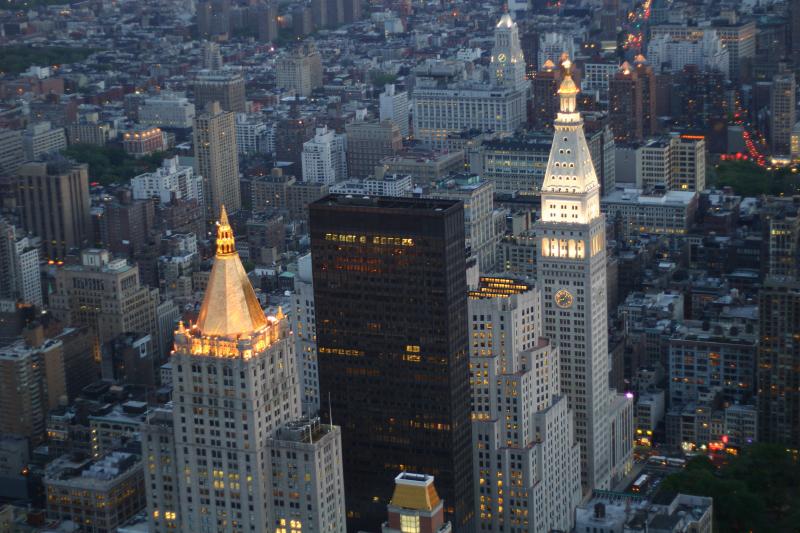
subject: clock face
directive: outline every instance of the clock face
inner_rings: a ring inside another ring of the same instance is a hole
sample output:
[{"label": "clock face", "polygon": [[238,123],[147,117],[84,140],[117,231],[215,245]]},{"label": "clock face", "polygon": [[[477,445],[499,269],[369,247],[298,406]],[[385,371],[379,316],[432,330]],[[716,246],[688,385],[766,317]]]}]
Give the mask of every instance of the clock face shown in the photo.
[{"label": "clock face", "polygon": [[506,56],[504,53],[500,53],[497,57],[498,61],[502,63],[506,61]]},{"label": "clock face", "polygon": [[564,289],[560,289],[554,296],[555,304],[562,308],[567,308],[571,307],[574,301],[573,295],[568,291]]}]

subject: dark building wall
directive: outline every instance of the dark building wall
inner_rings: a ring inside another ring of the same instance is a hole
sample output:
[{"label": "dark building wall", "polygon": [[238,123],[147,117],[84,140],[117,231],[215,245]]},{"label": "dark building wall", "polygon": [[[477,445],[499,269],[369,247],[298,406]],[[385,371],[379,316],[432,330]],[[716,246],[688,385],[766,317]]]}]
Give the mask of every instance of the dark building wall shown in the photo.
[{"label": "dark building wall", "polygon": [[311,236],[321,399],[329,399],[334,422],[342,427],[346,497],[350,531],[379,529],[392,493],[393,478],[402,470],[433,474],[449,515],[459,531],[471,532],[472,493],[470,407],[463,204],[459,201],[415,199],[352,199],[331,195],[310,205]]}]

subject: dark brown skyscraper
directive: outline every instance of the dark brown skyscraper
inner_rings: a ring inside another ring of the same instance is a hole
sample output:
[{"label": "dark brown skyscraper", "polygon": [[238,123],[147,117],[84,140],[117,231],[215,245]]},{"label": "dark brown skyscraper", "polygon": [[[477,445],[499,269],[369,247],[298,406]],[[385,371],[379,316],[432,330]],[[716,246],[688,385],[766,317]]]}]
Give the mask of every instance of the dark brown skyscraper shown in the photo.
[{"label": "dark brown skyscraper", "polygon": [[536,128],[551,128],[555,116],[558,109],[558,101],[557,92],[561,79],[561,70],[550,60],[546,60],[539,70],[534,72],[531,84],[532,92],[532,110],[529,117],[529,126]]},{"label": "dark brown skyscraper", "polygon": [[301,156],[304,143],[314,137],[315,127],[315,121],[313,117],[299,117],[293,111],[292,116],[280,120],[277,125],[276,132],[276,157],[278,161],[291,162],[293,165],[289,172],[297,176],[301,176],[302,172],[302,165]]},{"label": "dark brown skyscraper", "polygon": [[637,71],[631,67],[628,62],[623,62],[618,71],[609,81],[609,114],[612,130],[617,141],[629,142],[642,140],[644,136],[643,131],[643,105],[642,84],[639,79]]},{"label": "dark brown skyscraper", "polygon": [[348,530],[378,530],[390,499],[392,482],[399,470],[434,475],[449,518],[457,531],[471,531],[472,489],[469,374],[467,355],[468,344],[463,209],[461,201],[405,198],[353,198],[331,195],[310,205],[310,219],[321,403],[329,401],[333,418],[342,428]]},{"label": "dark brown skyscraper", "polygon": [[72,248],[83,246],[88,236],[90,220],[89,216],[90,204],[88,181],[88,166],[84,164],[77,164],[65,159],[52,160],[54,161],[26,163],[18,168],[17,175],[17,201],[22,209],[22,218],[24,229],[42,238],[42,254],[44,258],[56,260],[63,259]]}]

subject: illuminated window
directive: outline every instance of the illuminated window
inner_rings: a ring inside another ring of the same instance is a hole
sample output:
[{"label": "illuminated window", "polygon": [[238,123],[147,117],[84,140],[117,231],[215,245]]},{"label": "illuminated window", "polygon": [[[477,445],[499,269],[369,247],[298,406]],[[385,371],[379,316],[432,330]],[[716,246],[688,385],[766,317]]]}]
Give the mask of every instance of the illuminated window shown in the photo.
[{"label": "illuminated window", "polygon": [[406,515],[401,515],[400,517],[401,533],[420,533],[420,521],[418,516]]}]

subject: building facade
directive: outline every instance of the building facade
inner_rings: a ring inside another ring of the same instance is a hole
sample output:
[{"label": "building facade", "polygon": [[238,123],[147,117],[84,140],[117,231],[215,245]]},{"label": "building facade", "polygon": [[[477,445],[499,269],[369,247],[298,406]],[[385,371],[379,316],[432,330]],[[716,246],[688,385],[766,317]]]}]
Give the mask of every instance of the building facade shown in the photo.
[{"label": "building facade", "polygon": [[376,529],[383,520],[385,505],[390,502],[392,480],[398,471],[437,472],[437,484],[446,501],[445,513],[468,532],[473,508],[469,415],[469,374],[467,356],[467,313],[463,207],[460,201],[405,198],[351,198],[330,195],[310,205],[310,221],[316,330],[321,400],[342,429],[348,527],[354,529]]},{"label": "building facade", "polygon": [[302,173],[303,181],[314,183],[321,183],[329,185],[347,178],[347,164],[346,141],[345,135],[336,133],[324,126],[316,129],[315,137],[303,144],[302,159]]},{"label": "building facade", "polygon": [[570,531],[573,524],[573,511],[581,499],[579,446],[575,438],[573,415],[560,389],[558,349],[541,336],[541,304],[539,291],[532,285],[509,278],[481,277],[478,289],[469,293],[470,339],[470,380],[472,394],[473,459],[477,531]]},{"label": "building facade", "polygon": [[[594,489],[609,489],[612,482],[612,473],[624,470],[617,465],[630,461],[630,452],[612,465],[612,434],[616,395],[609,385],[609,361],[608,357],[605,220],[600,211],[600,189],[583,132],[583,123],[576,104],[578,89],[569,74],[569,61],[565,65],[565,76],[559,89],[560,109],[555,122],[555,133],[542,191],[542,212],[534,230],[540,243],[537,264],[538,285],[542,292],[543,335],[558,344],[560,351],[560,367],[562,388],[575,415],[576,436],[580,444],[582,485],[584,493]],[[631,422],[629,442],[633,439]]]},{"label": "building facade", "polygon": [[235,113],[241,113],[246,111],[245,82],[242,72],[234,69],[224,69],[222,70],[203,70],[198,73],[194,83],[194,96],[195,106],[200,109],[204,109],[209,104],[217,101],[223,111]]},{"label": "building facade", "polygon": [[196,118],[194,127],[195,171],[203,180],[203,197],[205,201],[207,216],[218,212],[223,204],[233,212],[237,212],[241,206],[238,153],[236,144],[235,113],[224,111],[217,102],[212,102],[201,115]]},{"label": "building facade", "polygon": [[90,205],[88,179],[88,166],[84,164],[75,164],[66,160],[55,160],[50,162],[36,162],[23,164],[18,170],[17,203],[21,206],[23,226],[26,230],[42,239],[42,254],[45,259],[63,260],[71,249],[82,246],[89,237],[89,215]]}]

